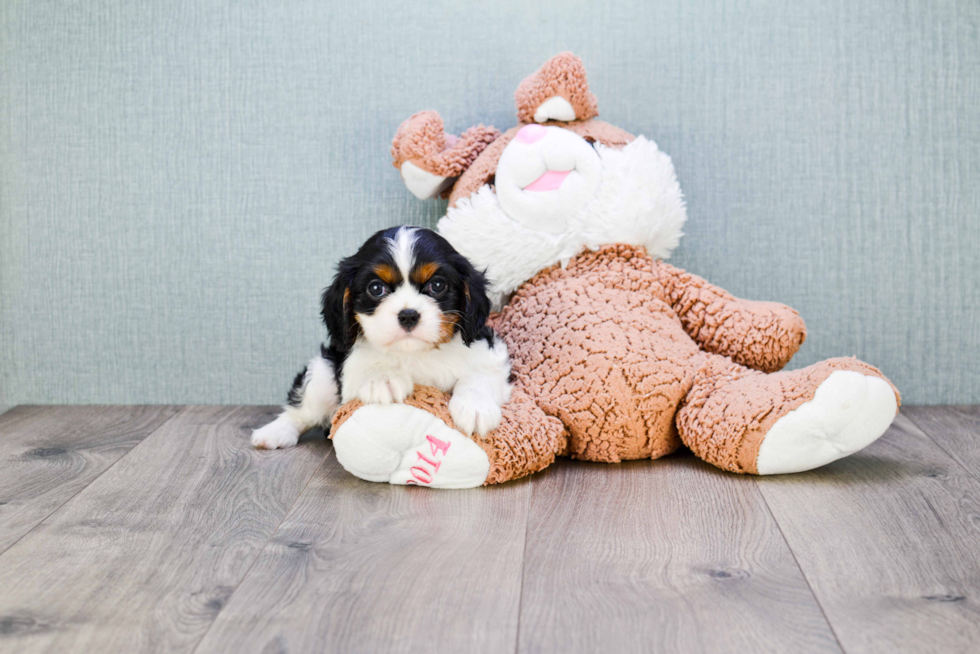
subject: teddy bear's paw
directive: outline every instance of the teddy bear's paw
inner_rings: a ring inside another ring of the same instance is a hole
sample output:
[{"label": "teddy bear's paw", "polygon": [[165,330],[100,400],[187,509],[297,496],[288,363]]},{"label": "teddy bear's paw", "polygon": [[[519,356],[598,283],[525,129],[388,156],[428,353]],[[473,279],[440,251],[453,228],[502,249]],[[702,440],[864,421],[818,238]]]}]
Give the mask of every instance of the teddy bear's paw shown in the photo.
[{"label": "teddy bear's paw", "polygon": [[334,448],[338,460],[347,471],[364,480],[394,484],[426,486],[433,488],[470,488],[483,485],[489,472],[490,462],[485,451],[469,438],[449,427],[440,419],[422,409],[402,404],[366,405],[356,410],[337,430],[333,437]]},{"label": "teddy bear's paw", "polygon": [[274,421],[260,428],[253,431],[251,442],[254,447],[262,449],[272,449],[292,447],[297,444],[300,434],[295,425],[282,414]]},{"label": "teddy bear's paw", "polygon": [[764,475],[798,472],[814,469],[854,453],[872,443],[887,430],[897,412],[897,398],[891,386],[883,379],[853,371],[838,370],[834,372],[819,385],[813,398],[782,417],[770,428],[760,446],[757,462],[757,474]]}]

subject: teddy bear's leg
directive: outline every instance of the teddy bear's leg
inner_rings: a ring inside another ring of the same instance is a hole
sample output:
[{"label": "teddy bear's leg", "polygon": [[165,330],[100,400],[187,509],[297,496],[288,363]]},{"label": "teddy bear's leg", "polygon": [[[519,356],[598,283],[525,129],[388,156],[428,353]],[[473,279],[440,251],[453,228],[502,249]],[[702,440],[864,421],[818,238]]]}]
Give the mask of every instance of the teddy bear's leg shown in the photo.
[{"label": "teddy bear's leg", "polygon": [[697,276],[659,261],[654,264],[653,271],[668,301],[677,313],[684,329],[703,351],[730,357],[734,361],[750,368],[767,372],[775,372],[782,369],[796,353],[806,338],[806,329],[803,320],[795,310],[779,303],[747,300],[736,298],[726,291]]},{"label": "teddy bear's leg", "polygon": [[675,422],[681,439],[698,457],[728,471],[763,475],[805,471],[824,465],[864,448],[884,433],[897,413],[899,399],[897,391],[877,369],[854,358],[840,358],[823,361],[800,370],[767,374],[746,368],[725,357],[707,354]]},{"label": "teddy bear's leg", "polygon": [[500,426],[482,438],[466,436],[454,428],[448,408],[449,395],[429,387],[417,387],[412,395],[401,404],[365,405],[355,400],[343,406],[334,417],[331,432],[338,461],[351,474],[369,481],[440,488],[467,488],[503,482],[526,475],[546,467],[567,444],[564,426],[555,418],[546,416],[528,395],[516,388],[511,399],[502,409],[503,417]]}]

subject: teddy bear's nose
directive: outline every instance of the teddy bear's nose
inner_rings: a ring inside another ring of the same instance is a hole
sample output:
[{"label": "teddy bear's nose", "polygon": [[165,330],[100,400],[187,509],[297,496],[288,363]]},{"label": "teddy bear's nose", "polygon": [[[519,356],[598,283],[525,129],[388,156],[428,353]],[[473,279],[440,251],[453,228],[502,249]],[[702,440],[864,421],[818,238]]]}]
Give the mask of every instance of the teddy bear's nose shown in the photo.
[{"label": "teddy bear's nose", "polygon": [[516,135],[517,140],[523,143],[528,144],[534,143],[544,137],[547,132],[547,128],[543,126],[535,124],[529,124],[522,128]]}]

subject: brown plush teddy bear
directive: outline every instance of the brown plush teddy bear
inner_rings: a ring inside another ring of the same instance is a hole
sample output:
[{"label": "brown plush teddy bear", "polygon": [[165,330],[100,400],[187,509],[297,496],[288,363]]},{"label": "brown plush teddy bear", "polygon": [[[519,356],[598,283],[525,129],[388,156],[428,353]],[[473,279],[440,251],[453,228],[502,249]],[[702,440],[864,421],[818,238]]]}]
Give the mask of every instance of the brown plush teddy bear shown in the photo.
[{"label": "brown plush teddy bear", "polygon": [[870,444],[888,428],[900,404],[897,390],[876,368],[852,358],[829,359],[797,371],[780,372],[805,340],[805,324],[794,310],[781,304],[743,300],[662,261],[678,243],[686,212],[672,162],[653,142],[597,120],[597,102],[589,90],[582,61],[563,52],[521,83],[516,94],[519,124],[504,133],[478,125],[457,137],[445,134],[441,118],[434,111],[416,113],[399,128],[391,152],[408,188],[421,199],[448,193],[449,208],[438,229],[454,247],[487,273],[499,311],[491,324],[508,345],[515,383],[500,426],[484,438],[462,434],[452,426],[446,393],[420,386],[403,404],[363,405],[356,401],[343,406],[333,418],[332,435],[339,462],[353,474],[369,480],[452,489],[503,482],[543,469],[558,456],[604,462],[661,457],[685,445],[706,462],[735,473],[774,474],[809,470],[848,455]]}]

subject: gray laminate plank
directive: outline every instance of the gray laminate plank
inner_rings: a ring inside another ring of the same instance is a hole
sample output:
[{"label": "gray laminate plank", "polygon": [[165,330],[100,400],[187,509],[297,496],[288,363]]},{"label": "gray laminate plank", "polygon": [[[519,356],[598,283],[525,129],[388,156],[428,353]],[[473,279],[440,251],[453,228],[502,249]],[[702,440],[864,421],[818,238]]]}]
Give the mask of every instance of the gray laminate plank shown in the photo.
[{"label": "gray laminate plank", "polygon": [[948,454],[975,476],[980,478],[980,404],[969,406],[924,406],[903,408],[902,412]]},{"label": "gray laminate plank", "polygon": [[248,428],[270,419],[273,408],[188,407],[175,416],[0,557],[0,649],[21,652],[84,652],[191,651],[331,448],[320,436],[287,451],[256,451],[249,445]]},{"label": "gray laminate plank", "polygon": [[179,407],[161,406],[20,406],[0,416],[0,553],[6,550],[45,518],[85,487],[176,413]]},{"label": "gray laminate plank", "polygon": [[899,415],[887,433],[865,450],[812,472],[759,479],[759,486],[839,640],[847,653],[880,652],[977,652],[980,648],[980,484],[903,415]]},{"label": "gray laminate plank", "polygon": [[527,480],[485,489],[442,491],[368,483],[352,477],[331,456],[315,477],[220,614],[197,652],[388,652],[465,653],[514,651],[516,639],[524,538],[530,486]]},{"label": "gray laminate plank", "polygon": [[562,462],[535,477],[528,528],[518,652],[840,652],[837,642],[758,491],[753,478],[728,474],[687,455],[615,465]]}]

